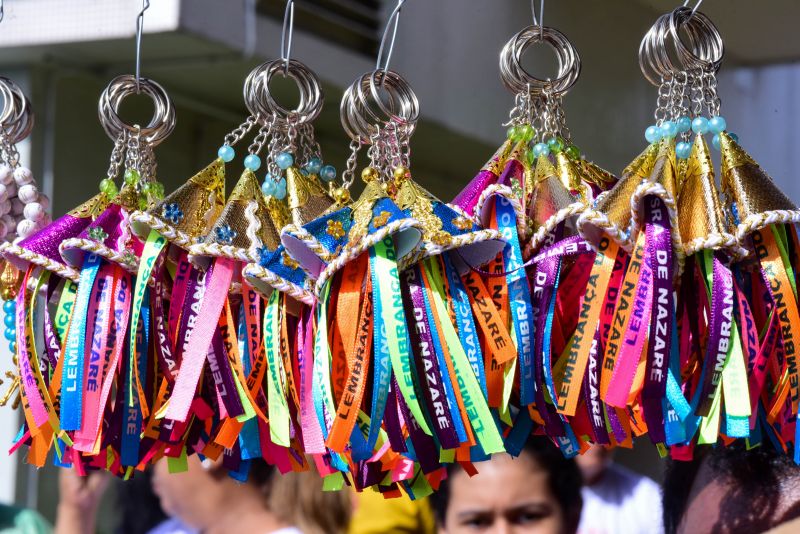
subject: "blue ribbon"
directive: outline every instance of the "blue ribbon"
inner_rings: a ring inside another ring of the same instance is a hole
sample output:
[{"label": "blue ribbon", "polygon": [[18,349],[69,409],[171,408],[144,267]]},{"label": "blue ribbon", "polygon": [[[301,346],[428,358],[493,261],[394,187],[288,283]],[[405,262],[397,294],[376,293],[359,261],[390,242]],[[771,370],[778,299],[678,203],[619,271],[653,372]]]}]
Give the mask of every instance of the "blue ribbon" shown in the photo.
[{"label": "blue ribbon", "polygon": [[[262,457],[257,418],[249,418],[244,424],[239,435],[239,442],[242,461]],[[240,308],[239,319],[237,329],[240,351],[242,355],[244,375],[246,377],[250,374],[252,366],[250,347],[248,341],[244,307],[243,303]]]},{"label": "blue ribbon", "polygon": [[[136,466],[139,462],[140,437],[142,428],[142,414],[139,404],[139,397],[137,393],[133,395],[126,395],[126,415],[124,419],[124,431],[121,438],[121,464],[125,466]],[[141,308],[140,319],[141,330],[137,330],[136,343],[136,349],[140,357],[137,363],[129,354],[128,366],[138,365],[139,377],[145,377],[147,373],[147,355],[149,344],[150,320],[150,289],[146,288]],[[127,372],[125,382],[125,391],[131,391],[133,372]],[[130,326],[138,329],[139,325]]]},{"label": "blue ribbon", "polygon": [[378,281],[376,277],[375,258],[375,248],[369,248],[369,267],[372,285],[373,301],[373,385],[369,432],[367,440],[367,448],[372,451],[376,443],[379,431],[387,403],[391,378],[391,364],[385,327],[382,318],[382,303]]},{"label": "blue ribbon", "polygon": [[[62,430],[72,431],[81,429],[82,415],[84,361],[86,342],[87,319],[89,304],[98,271],[102,260],[100,256],[93,254],[88,254],[83,260],[73,316],[74,321],[68,333],[62,373],[61,412],[60,425]],[[72,388],[68,385],[74,380]]]}]

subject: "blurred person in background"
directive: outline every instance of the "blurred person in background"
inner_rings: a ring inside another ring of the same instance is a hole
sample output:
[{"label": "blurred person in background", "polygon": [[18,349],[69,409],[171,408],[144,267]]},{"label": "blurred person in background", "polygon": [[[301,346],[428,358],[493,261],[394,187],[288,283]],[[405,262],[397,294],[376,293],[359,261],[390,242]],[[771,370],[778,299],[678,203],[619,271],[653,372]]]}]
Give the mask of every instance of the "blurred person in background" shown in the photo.
[{"label": "blurred person in background", "polygon": [[[166,459],[155,464],[152,476],[152,492],[139,481],[128,487],[131,481],[121,482],[118,491],[120,523],[117,532],[121,534],[211,534],[234,532],[261,534],[345,534],[352,513],[348,491],[322,492],[322,478],[315,472],[276,474],[274,468],[261,459],[253,460],[247,482],[241,483],[230,477],[220,461],[200,460],[195,454],[187,458],[188,470],[178,473],[169,473]],[[60,472],[60,497],[55,534],[88,534],[94,532],[98,507],[109,478],[108,473],[95,471],[82,478],[71,469]],[[147,476],[137,472],[142,481],[147,481]]]},{"label": "blurred person in background", "polygon": [[396,534],[436,534],[436,525],[429,498],[411,500],[405,493],[400,497],[386,499],[379,491],[368,489],[361,492],[352,492],[352,497],[354,501],[354,510],[348,534],[381,534],[390,532]]},{"label": "blurred person in background", "polygon": [[658,485],[653,481],[613,462],[613,451],[602,446],[595,445],[575,459],[582,473],[584,485],[582,489],[583,506],[578,534],[657,534],[663,532],[661,517],[661,495]]},{"label": "blurred person in background", "polygon": [[470,477],[462,468],[456,465],[450,469],[438,492],[431,497],[440,531],[444,534],[474,533],[493,534],[575,534],[581,513],[581,474],[574,460],[564,458],[560,451],[546,437],[532,436],[517,459],[507,454],[496,454],[490,460],[476,465],[478,473]]},{"label": "blurred person in background", "polygon": [[665,472],[663,510],[664,529],[667,534],[690,534],[699,532],[793,534],[800,532],[800,468],[786,452],[776,450],[770,443],[748,450],[744,444],[737,443],[728,446],[696,447],[692,461],[669,461]]},{"label": "blurred person in background", "polygon": [[36,511],[24,508],[6,504],[0,504],[0,534],[50,534],[53,530],[49,523]]}]

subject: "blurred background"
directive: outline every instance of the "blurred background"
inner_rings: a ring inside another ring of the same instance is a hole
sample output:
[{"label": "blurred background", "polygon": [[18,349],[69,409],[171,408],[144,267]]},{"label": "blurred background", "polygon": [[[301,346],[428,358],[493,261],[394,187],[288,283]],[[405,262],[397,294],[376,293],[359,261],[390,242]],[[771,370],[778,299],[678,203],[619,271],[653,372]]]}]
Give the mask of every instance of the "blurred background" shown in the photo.
[{"label": "blurred background", "polygon": [[[0,25],[0,73],[23,86],[36,111],[36,128],[21,148],[22,157],[52,201],[54,218],[77,205],[94,193],[107,168],[112,145],[97,121],[97,101],[105,85],[118,74],[134,73],[135,23],[142,2],[131,0],[5,0],[5,16]],[[498,51],[512,35],[533,21],[527,0],[407,0],[403,10],[391,67],[409,80],[420,99],[422,117],[412,143],[412,166],[416,179],[447,201],[474,175],[502,141],[513,96],[504,89],[498,77]],[[156,151],[159,177],[169,192],[214,158],[225,134],[246,118],[241,86],[249,70],[262,61],[279,57],[284,0],[153,0],[144,18],[141,72],[164,86],[177,107],[177,128]],[[700,8],[716,23],[725,40],[725,58],[719,79],[723,115],[744,146],[794,200],[800,201],[800,34],[800,3],[796,0],[707,0]],[[638,42],[659,15],[676,7],[676,0],[550,0],[545,6],[544,23],[562,30],[574,43],[584,64],[580,80],[565,99],[567,119],[574,140],[587,157],[617,173],[645,146],[643,131],[653,120],[656,92],[638,71]],[[343,89],[364,71],[373,70],[383,25],[395,2],[380,0],[305,0],[297,2],[292,56],[310,66],[324,82],[326,105],[315,126],[325,161],[343,169],[349,143],[339,124],[339,100]],[[53,469],[31,470],[21,459],[0,453],[0,502],[18,502],[53,518],[57,489]],[[642,441],[635,451],[620,454],[622,462],[658,480],[661,467],[653,447]],[[555,74],[555,60],[545,48],[533,50],[522,60],[527,69],[541,77]],[[122,107],[127,122],[148,122],[152,108],[147,97],[132,97]],[[6,448],[18,430],[17,413],[7,408],[0,410],[0,448]],[[292,106],[297,93],[291,82],[273,84],[278,100]],[[10,364],[8,353],[0,352],[3,372]],[[111,518],[101,518],[100,531],[109,529]],[[230,176],[238,176],[235,161]]]}]

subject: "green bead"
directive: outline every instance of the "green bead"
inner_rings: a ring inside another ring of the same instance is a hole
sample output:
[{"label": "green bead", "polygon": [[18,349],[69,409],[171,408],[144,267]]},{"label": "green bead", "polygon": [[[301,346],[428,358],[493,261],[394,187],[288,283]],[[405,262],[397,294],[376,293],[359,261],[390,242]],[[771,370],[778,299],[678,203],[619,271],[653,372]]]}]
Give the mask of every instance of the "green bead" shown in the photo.
[{"label": "green bead", "polygon": [[106,178],[100,181],[99,187],[100,191],[105,194],[109,197],[114,197],[117,193],[117,187],[113,180],[109,178]]},{"label": "green bead", "polygon": [[555,154],[559,152],[563,149],[564,145],[563,139],[560,137],[553,137],[548,139],[547,143],[549,147],[551,152]]},{"label": "green bead", "polygon": [[140,179],[140,175],[138,170],[134,169],[126,169],[124,176],[124,182],[129,185],[136,185]]},{"label": "green bead", "polygon": [[536,161],[537,157],[533,150],[529,149],[526,153],[526,157],[527,161],[530,165],[534,165]]},{"label": "green bead", "polygon": [[154,198],[158,200],[163,199],[164,195],[164,185],[159,182],[151,182],[149,188],[149,194]]},{"label": "green bead", "polygon": [[534,128],[530,124],[526,124],[519,127],[519,135],[521,140],[525,141],[529,141],[533,139],[535,132]]},{"label": "green bead", "polygon": [[141,195],[138,199],[138,203],[139,209],[143,211],[147,209],[148,207],[148,202],[146,197],[142,196]]},{"label": "green bead", "polygon": [[575,145],[573,144],[568,146],[565,150],[566,155],[571,159],[576,160],[580,159],[581,154],[580,149]]},{"label": "green bead", "polygon": [[518,126],[512,126],[508,128],[507,133],[507,138],[511,140],[517,140],[519,136],[519,130]]}]

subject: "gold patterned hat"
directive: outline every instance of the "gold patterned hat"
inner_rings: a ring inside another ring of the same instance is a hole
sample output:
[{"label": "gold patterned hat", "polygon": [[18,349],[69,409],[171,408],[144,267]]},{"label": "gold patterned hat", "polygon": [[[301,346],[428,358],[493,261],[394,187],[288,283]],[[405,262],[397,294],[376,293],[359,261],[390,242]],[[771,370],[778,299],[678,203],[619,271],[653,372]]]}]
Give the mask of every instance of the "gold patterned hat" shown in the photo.
[{"label": "gold patterned hat", "polygon": [[[658,152],[650,176],[637,187],[631,199],[631,214],[630,235],[634,238],[639,232],[644,214],[644,198],[651,195],[659,197],[665,203],[670,219],[672,236],[676,237],[679,233],[679,224],[677,218],[677,170],[674,140],[666,138],[661,140],[658,146]],[[677,240],[678,249],[682,250],[681,242]]]},{"label": "gold patterned hat", "polygon": [[503,249],[505,244],[497,230],[482,228],[472,219],[462,212],[441,201],[413,180],[407,169],[400,167],[395,178],[398,185],[395,200],[399,208],[409,216],[419,222],[422,232],[422,238],[417,248],[399,263],[402,269],[431,256],[458,249],[458,254],[454,263],[462,273],[468,271],[472,267],[479,267],[492,260]]},{"label": "gold patterned hat", "polygon": [[79,277],[79,272],[67,264],[62,257],[59,248],[60,244],[65,240],[79,236],[91,223],[94,218],[104,211],[109,202],[108,196],[104,193],[99,193],[34,234],[16,243],[3,243],[0,247],[0,253],[14,266],[23,272],[29,264],[38,265],[64,278],[77,281]]},{"label": "gold patterned hat", "polygon": [[217,159],[149,210],[134,212],[131,216],[131,225],[133,232],[145,240],[151,230],[157,231],[171,243],[186,250],[199,238],[207,233],[219,216],[225,201],[225,164],[221,159]]},{"label": "gold patterned hat", "polygon": [[277,249],[280,243],[280,225],[288,222],[285,204],[272,198],[271,203],[275,216],[269,209],[256,177],[251,170],[245,169],[230,195],[218,218],[206,236],[189,247],[189,254],[192,262],[203,269],[213,257],[226,258],[237,261],[250,262],[256,259],[256,250],[264,246],[271,250]]},{"label": "gold patterned hat", "polygon": [[722,175],[721,179],[723,192],[733,203],[737,239],[742,243],[748,234],[772,224],[787,224],[800,222],[800,211],[795,205],[775,184],[767,174],[738,143],[731,138],[729,134],[724,132],[720,135],[721,161]]},{"label": "gold patterned hat", "polygon": [[[385,193],[374,172],[364,172],[366,183],[363,192],[352,205],[328,214],[303,227],[309,234],[301,236],[283,234],[284,242],[287,246],[287,250],[302,264],[309,265],[309,271],[314,274],[312,269],[320,269],[315,289],[318,295],[329,279],[347,263],[355,259],[376,244],[390,236],[394,238],[397,259],[398,263],[415,250],[421,238],[422,230],[420,223],[401,210]],[[296,253],[290,248],[290,244],[296,248]],[[318,221],[326,221],[323,227]],[[316,244],[312,243],[308,238],[313,238]]]},{"label": "gold patterned hat", "polygon": [[286,170],[287,201],[291,215],[292,223],[299,226],[303,226],[320,215],[333,205],[334,201],[320,183],[316,175],[306,175],[294,166],[290,166]]},{"label": "gold patterned hat", "polygon": [[[577,168],[565,153],[561,152],[555,155],[559,171],[553,165],[547,156],[542,155],[537,158],[534,175],[532,200],[529,213],[534,232],[527,248],[530,253],[535,253],[545,241],[549,233],[556,229],[559,224],[566,223],[566,234],[577,234],[577,216],[586,209],[586,204],[570,192],[573,187],[577,190],[584,185]],[[565,177],[568,182],[564,183]]]},{"label": "gold patterned hat", "polygon": [[628,231],[631,217],[631,199],[638,186],[650,176],[655,163],[659,145],[654,143],[646,148],[623,172],[618,182],[609,190],[603,193],[596,198],[593,205],[584,211],[578,219],[578,228],[581,235],[587,242],[596,247],[599,243],[604,234],[615,240],[620,246],[630,251],[631,247],[630,235]]},{"label": "gold patterned hat", "polygon": [[681,187],[678,199],[678,214],[681,238],[686,256],[702,250],[729,250],[737,257],[745,253],[738,244],[723,210],[719,191],[716,184],[713,165],[708,147],[702,135],[697,135],[693,144],[691,154],[687,161],[685,173],[681,177]]},{"label": "gold patterned hat", "polygon": [[86,253],[98,255],[110,262],[119,265],[128,271],[135,274],[138,270],[139,262],[143,249],[143,242],[132,234],[129,221],[129,214],[138,203],[138,196],[133,186],[125,183],[116,198],[77,236],[63,240],[59,246],[60,253],[65,262],[72,267],[78,269],[82,267],[84,259]]}]

